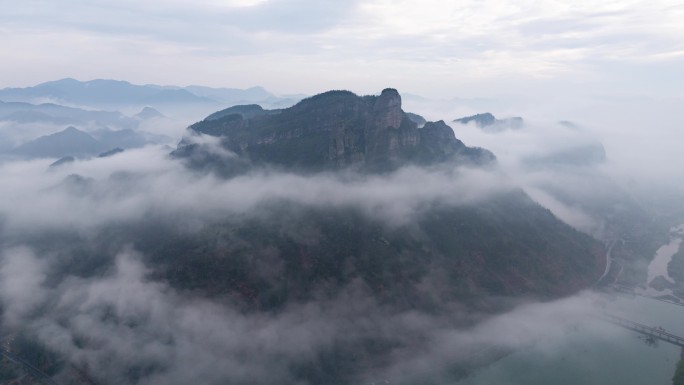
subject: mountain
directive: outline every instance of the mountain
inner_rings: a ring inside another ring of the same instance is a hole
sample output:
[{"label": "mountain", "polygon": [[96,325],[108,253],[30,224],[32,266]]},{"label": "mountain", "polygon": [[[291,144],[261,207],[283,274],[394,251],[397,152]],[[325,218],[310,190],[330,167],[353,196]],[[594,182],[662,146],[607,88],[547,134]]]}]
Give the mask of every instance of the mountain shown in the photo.
[{"label": "mountain", "polygon": [[487,132],[500,132],[509,129],[519,129],[523,127],[524,123],[523,119],[520,117],[513,117],[505,119],[498,119],[492,114],[487,112],[487,113],[478,114],[461,118],[455,119],[454,122],[462,124],[467,124],[471,122],[475,123],[477,127]]},{"label": "mountain", "polygon": [[101,158],[110,157],[120,153],[124,152],[124,150],[120,148],[117,147],[117,148],[112,149],[104,152],[97,155],[98,158]]},{"label": "mountain", "polygon": [[134,99],[132,100],[138,103],[161,104],[175,104],[179,105],[194,104],[204,104],[206,103],[213,104],[217,102],[209,98],[199,97],[184,89],[163,89],[158,92],[140,99]]},{"label": "mountain", "polygon": [[200,107],[258,102],[270,106],[290,105],[297,101],[299,97],[279,97],[272,94],[260,87],[254,87],[246,89],[216,88],[197,86],[180,87],[176,86],[137,85],[124,81],[100,79],[84,81],[68,78],[59,80],[42,83],[32,87],[18,88],[6,88],[0,90],[0,100],[14,102],[44,103],[49,102],[66,105],[85,106],[93,108],[116,108],[130,106],[181,107],[186,109],[193,106]]},{"label": "mountain", "polygon": [[419,128],[424,126],[427,122],[427,120],[423,117],[417,114],[413,113],[409,113],[407,112],[406,114],[409,119],[415,123],[416,123]]},{"label": "mountain", "polygon": [[556,127],[550,126],[548,130],[558,130],[558,132],[565,135],[570,134],[565,142],[561,145],[549,146],[545,148],[537,149],[538,153],[526,156],[521,159],[521,164],[531,170],[553,169],[579,167],[594,167],[606,162],[607,156],[604,146],[597,138],[587,134],[585,130],[579,125],[569,121],[558,121]]},{"label": "mountain", "polygon": [[126,149],[139,148],[151,143],[153,143],[142,135],[133,130],[128,129],[118,130],[114,130],[103,128],[91,132],[90,135],[105,145],[107,149],[119,147]]},{"label": "mountain", "polygon": [[[200,239],[185,238],[171,246],[179,259],[169,263],[169,252],[154,241],[150,250],[168,265],[163,275],[184,289],[239,293],[250,287],[248,301],[261,308],[284,305],[294,298],[305,298],[320,284],[326,283],[331,291],[348,284],[357,276],[376,290],[376,294],[388,300],[432,308],[441,306],[416,291],[421,280],[438,279],[444,286],[441,298],[477,303],[490,295],[533,295],[545,297],[567,294],[593,283],[599,276],[604,262],[600,243],[566,225],[519,190],[499,193],[475,206],[452,206],[426,201],[426,210],[408,225],[386,226],[380,220],[352,207],[307,207],[285,202],[274,202],[260,209],[259,218],[245,221],[229,219],[216,225]],[[330,91],[304,100],[293,107],[277,111],[266,111],[257,106],[238,106],[218,112],[189,127],[190,133],[172,154],[194,168],[216,170],[228,178],[265,166],[297,173],[350,170],[366,175],[370,173],[390,173],[408,165],[430,169],[438,165],[478,167],[491,167],[497,163],[488,150],[466,147],[444,122],[428,122],[420,129],[401,108],[401,97],[395,89],[386,89],[378,96],[359,96],[347,91]],[[263,276],[245,264],[250,256],[265,255],[268,249],[279,256],[277,264],[285,266],[279,282]],[[217,137],[224,154],[219,154],[198,137]],[[206,245],[241,245],[232,250],[207,249]],[[287,291],[279,285],[287,281]],[[302,238],[300,230],[310,235]]]},{"label": "mountain", "polygon": [[330,91],[304,100],[292,107],[275,111],[263,111],[257,106],[241,106],[219,112],[189,127],[191,135],[201,134],[220,138],[222,147],[238,155],[238,159],[226,159],[223,164],[204,161],[209,155],[203,146],[192,141],[192,137],[185,138],[173,155],[187,159],[197,167],[216,166],[229,173],[237,172],[248,164],[281,167],[295,170],[320,171],[350,168],[373,172],[385,172],[394,170],[406,164],[427,165],[452,161],[457,163],[479,165],[491,163],[496,159],[490,151],[468,147],[455,137],[452,129],[443,122],[428,122],[420,129],[401,108],[401,97],[395,89],[386,89],[378,96],[361,97],[347,91]]},{"label": "mountain", "polygon": [[199,86],[189,86],[184,89],[196,95],[212,99],[224,103],[238,103],[248,101],[263,101],[274,98],[276,97],[261,87],[254,87],[246,89],[224,88],[215,88]]},{"label": "mountain", "polygon": [[[519,189],[481,187],[478,176],[500,178],[495,157],[487,150],[467,147],[444,122],[426,122],[421,128],[402,110],[399,92],[388,88],[376,96],[358,96],[344,90],[319,94],[283,110],[265,110],[258,106],[236,106],[190,126],[189,134],[172,154],[192,167],[222,171],[219,177],[168,166],[164,172],[140,170],[137,164],[126,164],[89,177],[71,174],[45,192],[48,197],[68,195],[77,208],[84,201],[85,229],[58,221],[58,227],[30,227],[19,241],[47,257],[44,290],[47,299],[18,327],[33,339],[41,340],[47,322],[67,338],[49,339],[56,358],[31,361],[80,370],[97,383],[167,383],[179,363],[195,377],[194,366],[228,358],[276,372],[273,377],[253,379],[251,370],[233,382],[232,366],[205,383],[359,384],[387,378],[394,384],[416,383],[394,368],[419,361],[419,377],[432,378],[433,365],[422,368],[427,352],[445,362],[440,369],[451,379],[470,373],[474,367],[461,353],[470,352],[473,345],[449,339],[455,334],[467,335],[474,323],[530,298],[550,299],[574,293],[595,283],[605,268],[604,245],[562,222]],[[72,128],[61,134],[73,141],[88,135]],[[498,348],[477,357],[479,365],[502,353]],[[463,201],[450,199],[473,188],[473,197]],[[90,221],[102,211],[112,214],[109,220]],[[209,346],[213,355],[195,357]],[[205,330],[207,338],[197,339],[197,332]],[[446,337],[448,346],[433,347]],[[92,303],[84,311],[81,298]],[[156,350],[138,349],[141,343]]]},{"label": "mountain", "polygon": [[142,120],[146,120],[158,118],[163,118],[165,117],[162,113],[151,107],[147,106],[134,116],[135,117]]},{"label": "mountain", "polygon": [[40,137],[34,140],[25,143],[13,150],[14,154],[22,156],[44,158],[48,157],[59,158],[69,156],[86,156],[95,155],[103,151],[107,150],[106,146],[88,134],[73,127],[69,127],[64,130],[50,135]]},{"label": "mountain", "polygon": [[79,108],[67,107],[51,103],[35,104],[20,102],[0,102],[0,120],[24,124],[39,123],[47,123],[59,125],[77,125],[81,126],[96,125],[124,128],[136,128],[139,122],[134,119],[130,118],[116,111],[87,110]]},{"label": "mountain", "polygon": [[15,148],[12,152],[17,155],[36,158],[53,157],[57,158],[69,156],[82,157],[94,156],[106,151],[119,148],[123,149],[140,148],[151,142],[132,130],[127,129],[121,130],[100,129],[87,133],[71,126],[64,130],[50,135],[43,136],[25,143]]},{"label": "mountain", "polygon": [[206,121],[217,120],[227,116],[236,114],[241,116],[242,118],[247,119],[262,115],[271,114],[277,114],[281,112],[280,110],[265,110],[259,105],[253,104],[248,105],[239,105],[230,107],[220,111],[215,112],[208,116],[204,120]]},{"label": "mountain", "polygon": [[66,164],[73,163],[76,159],[72,156],[65,156],[61,158],[54,162],[49,165],[50,168],[55,168]]},{"label": "mountain", "polygon": [[561,167],[571,167],[594,166],[606,162],[606,154],[605,149],[601,143],[596,142],[594,143],[587,143],[574,145],[548,154],[535,156],[529,156],[522,159],[522,165],[531,170],[549,169]]},{"label": "mountain", "polygon": [[481,113],[483,114],[478,114],[461,118],[455,119],[454,122],[463,124],[467,124],[471,122],[475,122],[477,126],[483,127],[490,126],[496,123],[496,118],[490,113]]},{"label": "mountain", "polygon": [[[475,206],[435,205],[409,223],[390,225],[354,206],[330,207],[307,206],[277,201],[258,209],[259,215],[246,218],[225,218],[193,236],[164,234],[164,227],[137,228],[135,244],[150,256],[152,264],[162,268],[159,274],[167,278],[174,287],[205,293],[210,296],[229,294],[250,309],[277,310],[295,301],[309,301],[324,293],[334,296],[358,280],[370,288],[374,297],[393,306],[441,312],[444,303],[459,302],[482,310],[499,311],[492,300],[499,296],[530,296],[552,298],[570,294],[589,286],[598,279],[604,266],[603,248],[600,243],[566,225],[521,192],[498,195]],[[276,272],[261,269],[266,265],[274,266]]]},{"label": "mountain", "polygon": [[33,87],[21,88],[7,88],[0,90],[0,100],[11,101],[53,101],[63,104],[93,106],[110,106],[181,103],[188,104],[197,104],[214,103],[212,99],[196,96],[188,91],[177,89],[168,89],[156,86],[144,85],[135,85],[125,81],[107,80],[100,79],[82,82],[74,79],[64,79],[40,84]]}]

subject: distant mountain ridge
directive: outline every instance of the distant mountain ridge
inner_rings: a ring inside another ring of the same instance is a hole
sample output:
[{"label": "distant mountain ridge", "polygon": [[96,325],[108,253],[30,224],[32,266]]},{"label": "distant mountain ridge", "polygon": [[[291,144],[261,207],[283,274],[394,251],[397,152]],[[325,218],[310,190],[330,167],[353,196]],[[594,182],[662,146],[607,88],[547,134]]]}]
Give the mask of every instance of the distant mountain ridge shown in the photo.
[{"label": "distant mountain ridge", "polygon": [[52,134],[42,136],[22,144],[12,150],[11,154],[23,157],[34,158],[90,157],[118,148],[128,149],[141,147],[149,143],[146,139],[132,130],[127,129],[115,131],[107,129],[102,129],[87,133],[71,126],[63,130]]},{"label": "distant mountain ridge", "polygon": [[135,128],[138,124],[137,120],[126,116],[117,111],[87,110],[86,109],[63,106],[52,103],[34,104],[26,102],[8,102],[0,101],[0,120],[21,123],[48,123],[60,125],[87,125],[92,124],[124,128]]},{"label": "distant mountain ridge", "polygon": [[115,108],[121,106],[149,105],[153,106],[170,105],[216,105],[234,103],[256,102],[272,104],[292,103],[296,101],[289,98],[282,98],[272,94],[260,87],[254,87],[246,89],[224,88],[215,88],[199,86],[191,86],[183,87],[177,86],[139,85],[133,84],[126,81],[99,79],[87,81],[81,81],[69,78],[42,83],[32,87],[0,89],[0,100],[8,102],[18,102],[41,103],[50,102],[67,105]]},{"label": "distant mountain ridge", "polygon": [[162,113],[151,107],[145,106],[140,112],[135,115],[136,118],[143,120],[154,119],[159,118],[163,118],[165,117]]},{"label": "distant mountain ridge", "polygon": [[43,136],[22,145],[14,149],[13,153],[18,155],[32,157],[48,157],[59,158],[67,156],[86,156],[96,154],[108,150],[105,145],[88,134],[73,127],[69,127],[64,130],[50,135]]},{"label": "distant mountain ridge", "polygon": [[503,119],[498,119],[492,114],[488,112],[474,115],[456,119],[453,121],[456,123],[467,124],[473,122],[484,131],[493,132],[499,132],[508,129],[519,129],[523,127],[525,121],[520,117],[514,117]]},{"label": "distant mountain ridge", "polygon": [[122,104],[126,102],[130,104],[142,104],[155,102],[174,103],[206,103],[212,101],[207,98],[201,98],[183,89],[169,89],[153,86],[147,86],[135,85],[125,81],[105,80],[100,79],[83,82],[74,79],[68,78],[39,84],[33,87],[21,88],[7,88],[0,90],[0,100],[23,101],[38,100],[42,99],[58,101],[62,103],[81,105],[103,105]]}]

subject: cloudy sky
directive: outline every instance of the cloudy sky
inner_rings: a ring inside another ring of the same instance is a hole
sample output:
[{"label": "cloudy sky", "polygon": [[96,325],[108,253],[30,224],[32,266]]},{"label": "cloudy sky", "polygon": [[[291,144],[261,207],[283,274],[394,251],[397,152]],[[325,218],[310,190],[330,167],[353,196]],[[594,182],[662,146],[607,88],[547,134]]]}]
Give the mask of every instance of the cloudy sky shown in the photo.
[{"label": "cloudy sky", "polygon": [[157,0],[141,1],[65,0],[60,2],[33,0],[16,1],[0,0],[0,53],[0,86],[27,86],[64,77],[125,79],[135,83],[245,87],[260,85],[276,93],[312,93],[331,88],[345,88],[360,93],[374,93],[387,86],[430,97],[475,97],[495,94],[584,93],[629,96],[681,96],[684,82],[684,4],[675,0],[604,0],[600,1],[518,0],[505,2],[490,0],[424,1],[394,0]]}]

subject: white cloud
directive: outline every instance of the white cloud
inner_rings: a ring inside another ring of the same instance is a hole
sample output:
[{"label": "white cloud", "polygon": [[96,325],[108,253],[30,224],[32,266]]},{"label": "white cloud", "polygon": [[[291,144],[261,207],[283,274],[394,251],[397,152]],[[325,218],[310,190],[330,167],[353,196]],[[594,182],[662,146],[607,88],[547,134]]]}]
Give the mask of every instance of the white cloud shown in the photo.
[{"label": "white cloud", "polygon": [[199,175],[188,170],[178,161],[170,161],[165,147],[149,147],[138,150],[130,150],[116,156],[76,162],[47,171],[51,160],[6,162],[0,166],[0,176],[4,182],[0,190],[4,198],[0,203],[0,216],[9,232],[21,232],[45,229],[70,229],[85,230],[105,223],[134,221],[144,218],[151,213],[165,215],[184,215],[190,218],[217,218],[230,213],[248,213],[266,203],[283,201],[316,206],[345,206],[358,207],[391,223],[402,223],[409,219],[426,204],[436,202],[458,205],[469,204],[485,199],[489,196],[513,188],[512,184],[495,171],[472,169],[430,170],[408,167],[389,175],[372,176],[321,174],[308,176],[286,173],[263,171],[224,180],[211,175]]},{"label": "white cloud", "polygon": [[19,327],[27,317],[31,316],[44,299],[47,293],[42,286],[46,277],[45,268],[42,263],[38,260],[30,249],[22,247],[3,250],[0,254],[0,301],[6,305],[3,310],[2,319],[5,325],[11,327]]},{"label": "white cloud", "polygon": [[[469,363],[479,353],[523,348],[543,339],[560,341],[570,327],[589,326],[587,333],[600,333],[603,339],[623,338],[616,327],[612,331],[586,319],[595,311],[592,296],[585,295],[542,304],[525,304],[473,326],[460,328],[454,327],[454,322],[479,319],[481,315],[466,312],[456,304],[448,304],[440,315],[411,310],[399,311],[374,302],[363,283],[352,283],[335,298],[304,303],[293,303],[277,312],[242,312],[225,303],[198,298],[147,278],[148,271],[137,252],[127,249],[117,255],[111,268],[104,275],[90,278],[69,277],[51,285],[51,290],[45,290],[47,283],[41,271],[47,270],[47,259],[33,256],[29,250],[5,252],[0,277],[18,276],[4,284],[0,302],[7,310],[40,303],[44,310],[38,314],[21,313],[22,328],[32,336],[96,378],[118,383],[167,384],[246,382],[257,384],[274,383],[297,383],[297,368],[320,364],[326,353],[339,348],[343,358],[345,349],[357,349],[369,340],[393,344],[381,361],[366,357],[353,373],[340,373],[351,382],[365,383],[389,378],[392,383],[411,383],[424,379],[444,380],[455,363]],[[129,378],[136,369],[141,369],[139,380]]]},{"label": "white cloud", "polygon": [[[681,61],[684,28],[680,22],[684,9],[673,1],[582,1],[569,3],[549,0],[541,2],[521,1],[503,3],[494,1],[442,2],[388,1],[344,2],[293,0],[246,0],[224,1],[209,0],[198,2],[94,2],[72,1],[56,4],[33,1],[3,3],[4,16],[0,16],[0,44],[12,59],[0,63],[3,84],[22,85],[68,76],[80,78],[120,78],[144,83],[187,84],[192,83],[243,87],[260,84],[279,92],[316,92],[331,88],[349,88],[365,93],[387,86],[441,96],[465,89],[510,92],[526,84],[542,85],[541,91],[586,79],[608,91],[606,79],[617,76],[627,84],[627,74],[619,75],[610,66]],[[660,85],[672,93],[677,88]]]}]

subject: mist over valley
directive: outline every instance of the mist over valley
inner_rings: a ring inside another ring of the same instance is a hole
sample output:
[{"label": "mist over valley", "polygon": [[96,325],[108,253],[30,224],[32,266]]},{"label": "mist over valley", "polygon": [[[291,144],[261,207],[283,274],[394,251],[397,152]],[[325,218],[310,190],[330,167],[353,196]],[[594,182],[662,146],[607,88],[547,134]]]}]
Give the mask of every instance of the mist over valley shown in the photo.
[{"label": "mist over valley", "polygon": [[[2,222],[2,328],[8,351],[28,357],[32,365],[61,383],[185,383],[192,381],[243,383],[364,383],[380,379],[396,383],[456,381],[490,362],[538,341],[540,327],[555,336],[595,314],[593,295],[569,296],[591,288],[644,287],[648,264],[667,234],[669,217],[660,217],[611,176],[605,165],[610,158],[600,141],[583,129],[562,122],[545,129],[520,119],[509,129],[479,131],[494,152],[464,144],[453,133],[480,129],[469,122],[420,121],[420,114],[405,114],[398,91],[388,89],[374,97],[336,91],[317,95],[285,108],[232,107],[189,126],[180,139],[177,128],[162,128],[185,123],[149,107],[140,110],[150,118],[89,110],[93,120],[77,121],[81,108],[57,122],[41,116],[33,136],[8,152],[0,167],[3,183]],[[31,122],[15,121],[10,113],[4,123],[18,131]],[[676,281],[666,298],[680,302],[681,288]],[[563,144],[536,152],[538,140]],[[6,379],[23,370],[7,361]],[[507,136],[505,150],[496,144],[499,135]],[[606,268],[608,249],[614,265]]]},{"label": "mist over valley", "polygon": [[682,384],[684,380],[684,205],[681,111],[683,7],[669,0],[649,2],[463,2],[242,0],[48,4],[31,1],[5,5],[0,20],[0,42],[7,54],[0,63],[0,384],[144,385],[173,384],[402,385]]}]

